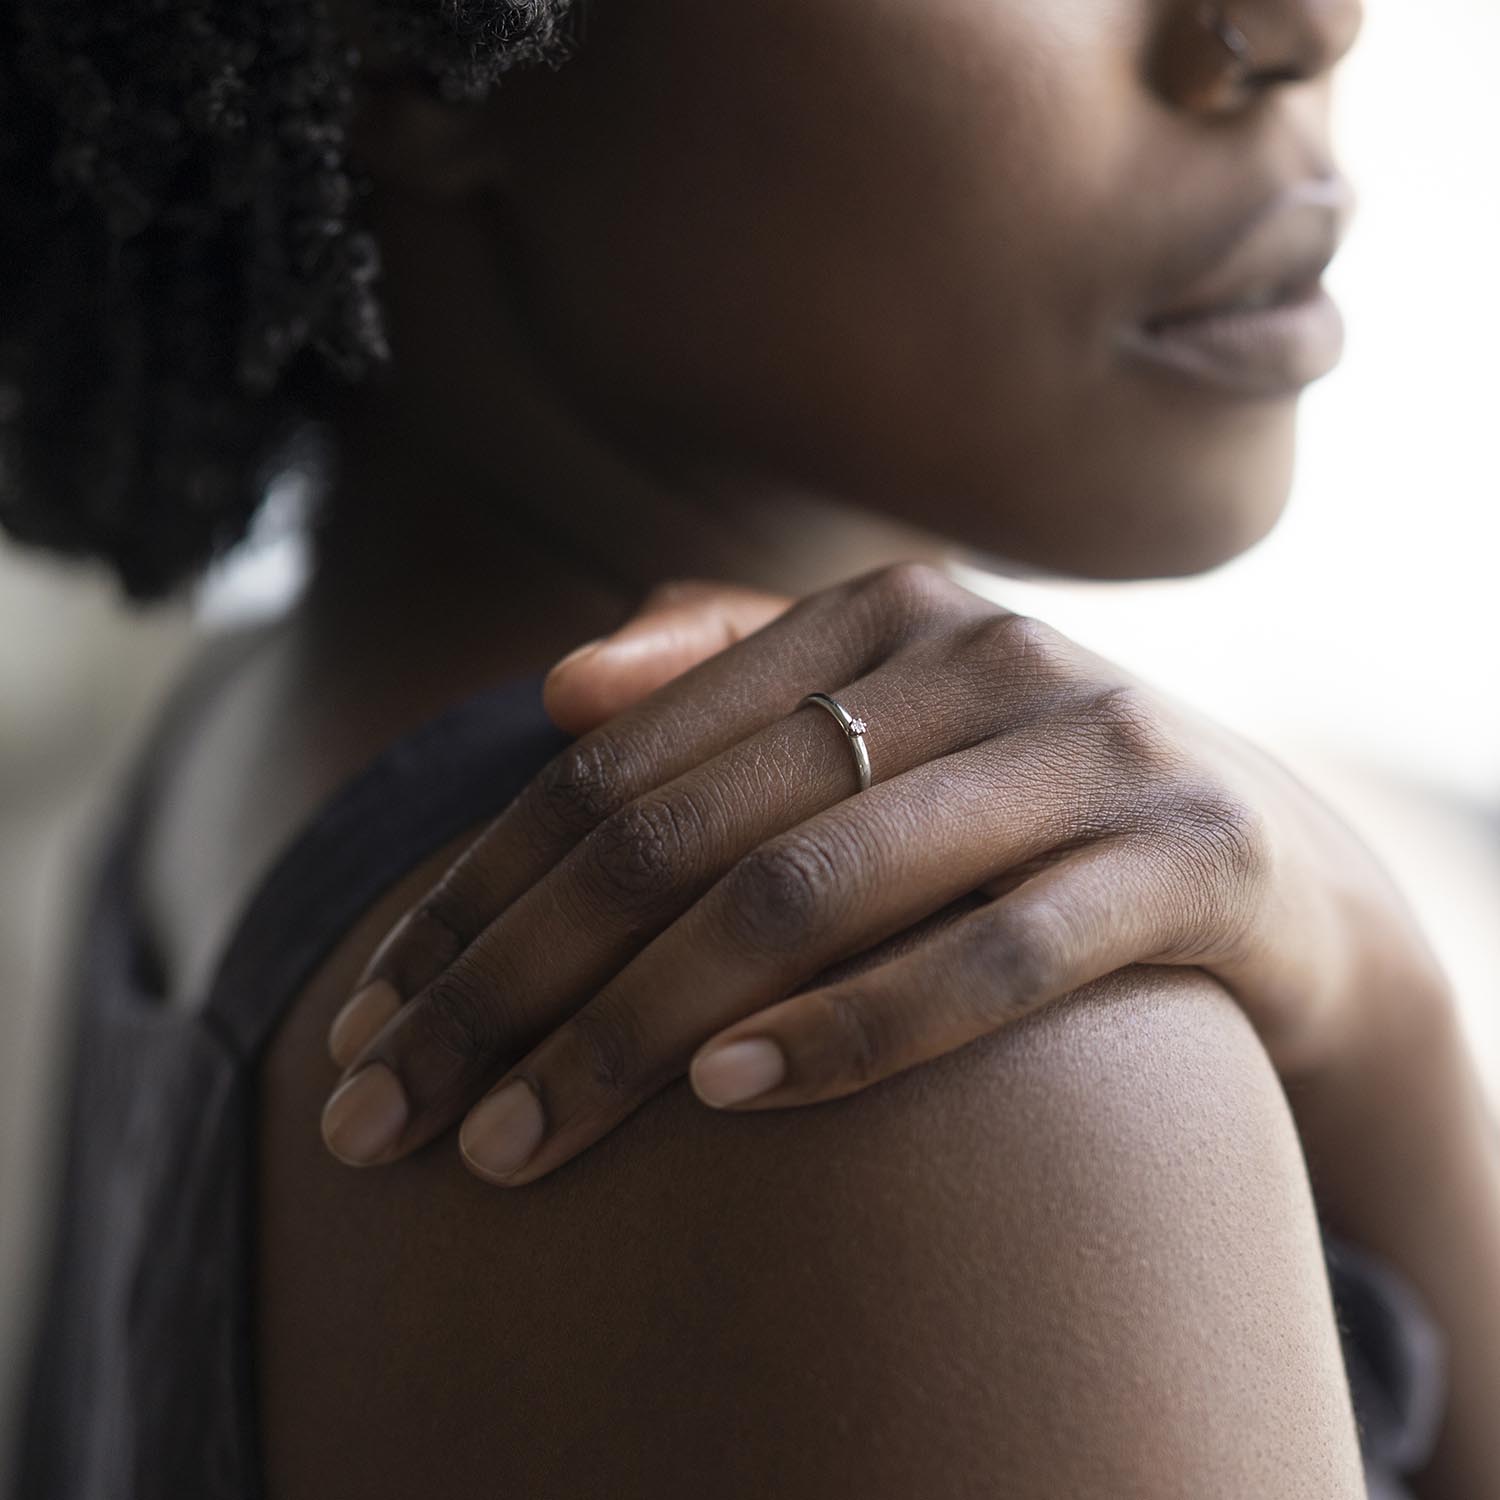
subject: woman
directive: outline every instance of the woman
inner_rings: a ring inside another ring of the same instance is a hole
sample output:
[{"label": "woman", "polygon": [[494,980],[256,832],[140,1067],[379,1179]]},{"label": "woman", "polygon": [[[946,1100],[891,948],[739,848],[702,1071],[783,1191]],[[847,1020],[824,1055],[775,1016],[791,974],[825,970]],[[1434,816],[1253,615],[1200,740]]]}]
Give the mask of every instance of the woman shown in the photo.
[{"label": "woman", "polygon": [[[1444,982],[1400,903],[1354,841],[1274,766],[1035,624],[987,606],[926,566],[953,542],[1021,564],[1119,576],[1206,568],[1260,536],[1285,499],[1296,393],[1337,356],[1337,318],[1317,285],[1347,213],[1324,135],[1328,76],[1358,22],[1349,6],[1248,0],[1229,13],[1180,0],[1058,6],[945,0],[553,4],[242,4],[174,10],[18,4],[7,22],[8,214],[31,236],[23,273],[8,281],[6,519],[18,536],[109,557],[136,593],[163,589],[239,531],[278,433],[317,413],[340,453],[310,597],[284,626],[210,656],[163,723],[108,851],[84,968],[77,1104],[55,1294],[44,1323],[23,1493],[157,1495],[1355,1495],[1406,1470],[1422,1499],[1491,1495],[1500,1477],[1500,1202],[1492,1137]],[[561,671],[542,714],[542,670],[582,637],[615,631],[643,587],[687,573],[804,596],[794,608],[730,594],[728,651],[645,652],[634,681]],[[1348,1352],[1342,1364],[1318,1217],[1331,1231]],[[1447,1345],[1447,1404],[1430,1358],[1434,1325]],[[775,1108],[855,1092],[835,1109]]]}]

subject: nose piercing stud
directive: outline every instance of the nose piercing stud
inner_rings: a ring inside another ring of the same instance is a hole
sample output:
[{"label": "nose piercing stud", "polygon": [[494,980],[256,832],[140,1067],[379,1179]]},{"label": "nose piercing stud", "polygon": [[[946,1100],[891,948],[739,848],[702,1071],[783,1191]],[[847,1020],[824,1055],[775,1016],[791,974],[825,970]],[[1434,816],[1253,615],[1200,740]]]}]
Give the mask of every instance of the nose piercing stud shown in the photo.
[{"label": "nose piercing stud", "polygon": [[1210,0],[1204,0],[1199,9],[1199,19],[1204,28],[1210,32],[1230,54],[1242,76],[1248,76],[1253,68],[1253,53],[1249,42],[1243,31],[1229,19],[1224,5]]}]

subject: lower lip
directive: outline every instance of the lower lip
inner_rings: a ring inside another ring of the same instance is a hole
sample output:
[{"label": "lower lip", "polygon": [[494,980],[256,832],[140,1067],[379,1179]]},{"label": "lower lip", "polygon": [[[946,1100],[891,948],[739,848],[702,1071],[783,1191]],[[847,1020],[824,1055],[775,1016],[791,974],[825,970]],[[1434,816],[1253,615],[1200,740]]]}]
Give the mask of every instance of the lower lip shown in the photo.
[{"label": "lower lip", "polygon": [[1247,397],[1275,398],[1293,395],[1333,370],[1342,354],[1344,335],[1343,319],[1334,300],[1319,286],[1294,300],[1262,309],[1213,311],[1133,329],[1125,338],[1126,351],[1135,359],[1196,384]]}]

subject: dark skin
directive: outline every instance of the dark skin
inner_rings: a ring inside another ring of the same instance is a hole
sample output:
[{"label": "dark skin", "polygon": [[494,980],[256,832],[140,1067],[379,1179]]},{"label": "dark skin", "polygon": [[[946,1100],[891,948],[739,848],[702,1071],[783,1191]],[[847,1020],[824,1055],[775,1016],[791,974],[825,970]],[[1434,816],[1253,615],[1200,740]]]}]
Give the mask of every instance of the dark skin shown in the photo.
[{"label": "dark skin", "polygon": [[[1235,17],[1256,43],[1251,67],[1177,5],[767,4],[734,8],[638,0],[604,7],[579,60],[469,111],[438,106],[398,84],[373,85],[365,127],[398,356],[391,385],[343,412],[351,500],[309,607],[225,701],[219,727],[249,749],[240,770],[191,754],[161,828],[154,900],[185,990],[276,839],[370,749],[469,685],[549,664],[567,645],[619,624],[646,586],[689,572],[805,594],[891,559],[940,556],[937,534],[1020,562],[1105,575],[1188,571],[1231,555],[1266,530],[1284,499],[1294,425],[1292,397],[1246,399],[1143,363],[1120,333],[1173,302],[1281,185],[1327,178],[1327,76],[1358,21],[1342,4],[1244,4]],[[1031,648],[992,610],[994,698],[957,670],[912,720],[950,730],[962,705],[1024,705],[1064,786],[1111,790],[1110,816],[1166,813],[1145,842],[1159,853],[1203,812],[1204,773],[1233,824],[1278,830],[1242,913],[1243,862],[1201,872],[1165,898],[1180,951],[1109,949],[1094,974],[1145,958],[1205,963],[1228,982],[1295,1089],[1298,1123],[1333,1222],[1413,1275],[1455,1337],[1455,1400],[1424,1498],[1488,1495],[1500,1470],[1493,1431],[1500,1192],[1479,1096],[1440,975],[1395,901],[1322,824],[1225,773],[1242,755],[1149,709],[1142,739],[1192,774],[1195,802],[1097,757],[1096,719],[1058,709],[1108,703],[1118,680],[1049,638],[1048,696],[1021,681]],[[365,968],[409,1001],[453,955],[391,948],[369,963],[379,932],[439,874],[438,864],[397,894],[296,1009],[267,1075],[267,1335],[272,1453],[288,1456],[288,1494],[318,1490],[295,1427],[274,1415],[318,1343],[296,1291],[314,1248],[349,1265],[342,1297],[316,1290],[341,1327],[367,1300],[360,1250],[400,1222],[433,1222],[424,1181],[459,1194],[451,1146],[354,1187],[343,1236],[326,1238],[292,1207],[338,1170],[289,1133],[332,1079],[311,1043]],[[1117,1177],[1115,1187],[1147,1211],[1120,1230],[1148,1261],[1174,1208],[1223,1192],[1243,1208],[1266,1182],[1301,1250],[1256,1260],[1237,1230],[1200,1236],[1212,1272],[1278,1312],[1277,1332],[1318,1357],[1275,1373],[1314,1419],[1288,1451],[1308,1494],[1354,1493],[1345,1398],[1329,1380],[1326,1321],[1299,1167],[1262,1102],[1216,1126],[1265,1147],[1256,1171],[1211,1156],[1159,1188]],[[1096,1278],[1045,1275],[1051,1201],[1110,1206],[1109,1183],[1037,1175],[1037,1145],[996,1088],[954,1062],[930,1073],[1009,1146],[993,1195],[1031,1279],[989,1310],[1015,1341],[1049,1350],[1060,1403],[1079,1372],[1055,1319],[1103,1316]],[[462,1062],[462,1088],[425,1098],[413,1040],[438,1034],[415,1006],[371,1042],[371,1014],[356,1019],[355,1067],[377,1061],[403,1084],[403,1139],[361,1154],[335,1115],[324,1127],[345,1158],[392,1160],[440,1131],[512,1068],[547,1101],[591,1082],[574,1046],[494,1029]],[[810,1075],[805,1048],[787,1103],[828,1096],[952,1046],[1052,996],[989,985],[935,935],[883,981],[884,1014],[921,1018],[873,1069]],[[607,1179],[582,1159],[585,1187],[512,1210],[445,1198],[447,1232],[398,1284],[401,1315],[424,1320],[520,1220],[533,1240],[565,1241],[607,1209]],[[787,1132],[780,1158],[745,1120],[697,1121],[714,1150],[671,1165],[674,1186],[711,1209],[712,1158],[750,1173],[840,1154],[923,1102],[889,1089]],[[1181,1452],[1181,1493],[1296,1493],[1282,1464],[1256,1471],[1283,1420],[1229,1435],[1259,1378],[1253,1359]],[[1013,1478],[1032,1493],[1083,1493],[1074,1456],[1128,1494],[1135,1415],[1092,1425],[1075,1455],[1038,1442]],[[641,1056],[661,1077],[595,1077],[594,1125],[502,1180],[531,1181],[595,1138],[734,1017]],[[491,896],[448,930],[474,937],[568,853],[499,839],[468,866]],[[1141,1103],[1162,1140],[1221,1088],[1243,1103],[1260,1062],[1231,1044],[1216,1079],[1134,1095],[1131,1068],[1109,1072],[1106,1093]],[[885,708],[966,663],[975,607],[950,595]],[[1188,1020],[1155,1036],[1159,1076],[1175,1078],[1225,998],[1210,980],[1147,979]],[[819,723],[785,749],[803,790],[830,805],[847,795],[847,749]],[[721,724],[731,664],[632,710],[637,734],[661,730],[665,703]],[[1182,907],[1206,889],[1220,918],[1259,913],[1264,942],[1195,953]],[[1193,1363],[1191,1322],[1170,1310],[1109,1376],[1127,1390],[1162,1350]],[[964,1462],[1002,1463],[977,1437],[946,1472],[916,1426],[890,1429],[939,1493],[967,1493]],[[944,1361],[925,1311],[891,1307],[917,1383]],[[747,1269],[821,1190],[740,1224]],[[631,1123],[643,1152],[683,1133],[680,1085]],[[747,825],[748,795],[714,844],[713,870],[780,832]],[[818,1459],[759,1430],[749,1474],[797,1462],[814,1494]],[[377,1421],[369,1464],[445,1462]],[[1000,1224],[939,1194],[957,1243],[992,1243]],[[693,1225],[653,1249],[652,1275],[689,1275]],[[921,1154],[891,1138],[880,1154],[922,1204]],[[711,1361],[691,1375],[709,1402],[754,1400]],[[577,1416],[562,1399],[533,1413],[538,1453]],[[323,1394],[331,1427],[360,1420],[369,1388]],[[1304,210],[1304,239],[1337,237],[1336,194]],[[679,936],[678,981],[690,987],[715,949]],[[859,1347],[870,1330],[855,1316],[815,1338],[816,1348]],[[578,1296],[564,1269],[527,1289],[540,1306]],[[648,761],[626,802],[687,771]],[[814,609],[784,638],[787,661],[817,638]],[[934,853],[946,847],[889,797],[881,804]],[[770,725],[789,709],[745,690],[740,707]],[[205,835],[243,807],[257,840]],[[722,1337],[737,1338],[763,1314],[731,1303]],[[1304,994],[1284,966],[1311,955],[1320,968]],[[1203,1465],[1234,1460],[1249,1477],[1239,1492]],[[461,1444],[446,1451],[456,1494],[472,1471]],[[600,1307],[638,1285],[627,1256]],[[1087,1112],[1050,1121],[1054,1141],[1091,1124]],[[558,995],[543,1032],[591,996]],[[871,618],[895,621],[902,591],[887,589]],[[851,1285],[876,1271],[839,1244]],[[1326,902],[1319,868],[1360,899]],[[916,883],[908,893],[927,911],[952,898]],[[1112,990],[1128,1033],[1140,992]],[[481,1367],[495,1330],[466,1323]],[[1039,1031],[1068,1049],[1068,1010]],[[1030,866],[1008,845],[991,879]],[[1371,1156],[1389,1163],[1393,1181],[1371,1184]],[[1004,1359],[992,1339],[963,1357]],[[938,1275],[968,1281],[961,1254]],[[914,767],[943,750],[912,742]]]},{"label": "dark skin", "polygon": [[379,932],[457,850],[455,845],[382,902],[305,993],[265,1062],[262,1111],[261,1407],[269,1494],[287,1500],[329,1495],[404,1496],[721,1500],[1018,1496],[1077,1500],[1360,1499],[1364,1491],[1297,1136],[1263,1052],[1233,1004],[1202,976],[1170,970],[1120,975],[1019,1030],[830,1109],[753,1115],[710,1114],[677,1084],[572,1168],[523,1193],[498,1193],[477,1182],[451,1150],[421,1152],[392,1174],[350,1173],[320,1148],[314,1127],[328,1076],[321,1034]]}]

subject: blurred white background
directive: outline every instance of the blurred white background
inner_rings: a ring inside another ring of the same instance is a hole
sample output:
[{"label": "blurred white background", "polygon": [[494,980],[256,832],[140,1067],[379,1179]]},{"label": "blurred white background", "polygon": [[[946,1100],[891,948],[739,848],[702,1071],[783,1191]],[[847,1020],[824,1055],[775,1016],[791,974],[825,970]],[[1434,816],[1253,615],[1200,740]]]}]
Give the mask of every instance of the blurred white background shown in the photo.
[{"label": "blurred white background", "polygon": [[[1205,579],[1163,585],[1083,586],[968,580],[1036,614],[1271,745],[1351,816],[1403,879],[1463,992],[1470,1026],[1491,1081],[1500,1080],[1500,719],[1495,602],[1500,590],[1500,479],[1497,475],[1500,224],[1500,93],[1492,77],[1500,46],[1500,0],[1371,0],[1365,40],[1346,69],[1340,115],[1344,159],[1364,203],[1354,237],[1331,278],[1352,324],[1346,365],[1307,398],[1298,492],[1283,527],[1252,555]],[[48,1082],[60,1035],[54,980],[64,958],[76,850],[122,756],[203,620],[190,604],[142,617],[122,611],[97,576],[0,551],[0,1351],[14,1349],[16,1316],[29,1302],[38,1205],[54,1131]],[[283,558],[273,550],[245,584],[259,601],[276,592]]]}]

